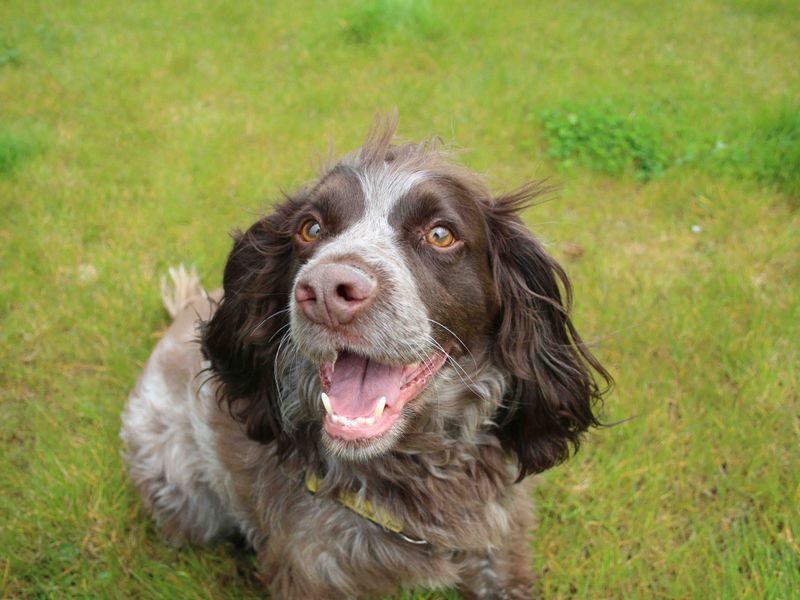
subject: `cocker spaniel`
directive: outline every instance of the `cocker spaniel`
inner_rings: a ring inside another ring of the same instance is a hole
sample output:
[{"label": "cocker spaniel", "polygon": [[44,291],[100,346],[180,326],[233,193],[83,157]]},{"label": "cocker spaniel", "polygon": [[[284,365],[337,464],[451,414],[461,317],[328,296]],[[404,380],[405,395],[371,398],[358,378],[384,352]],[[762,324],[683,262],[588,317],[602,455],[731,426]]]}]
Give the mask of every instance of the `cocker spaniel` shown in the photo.
[{"label": "cocker spaniel", "polygon": [[122,434],[131,478],[165,535],[174,542],[202,543],[241,533],[256,551],[261,577],[275,599],[375,598],[409,587],[456,587],[467,598],[530,598],[534,580],[528,535],[532,528],[530,489],[521,481],[566,459],[586,428],[598,424],[592,410],[610,376],[583,344],[568,315],[571,288],[564,271],[525,227],[518,214],[542,189],[534,184],[495,198],[477,175],[457,165],[434,144],[393,144],[394,119],[375,127],[361,148],[347,156],[235,238],[224,272],[224,291],[205,295],[194,275],[174,271],[175,288],[164,295],[174,320],[141,374],[124,413]]}]

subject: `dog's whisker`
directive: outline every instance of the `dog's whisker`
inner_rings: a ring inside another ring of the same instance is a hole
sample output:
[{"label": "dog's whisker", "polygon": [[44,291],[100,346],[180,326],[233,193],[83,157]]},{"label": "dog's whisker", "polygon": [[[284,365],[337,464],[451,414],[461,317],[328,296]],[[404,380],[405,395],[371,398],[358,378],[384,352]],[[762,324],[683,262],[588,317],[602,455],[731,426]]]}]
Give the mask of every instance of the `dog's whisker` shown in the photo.
[{"label": "dog's whisker", "polygon": [[[422,364],[428,359],[426,358],[431,354],[424,349],[426,348],[419,348],[415,346],[409,346],[410,350],[417,360],[418,364]],[[439,392],[435,384],[431,386],[436,400],[433,404],[433,408],[434,416],[438,418],[441,407]],[[425,343],[427,340],[423,340]]]},{"label": "dog's whisker", "polygon": [[[281,352],[284,344],[287,340],[291,340],[291,332],[289,331],[281,337],[275,356],[273,363],[273,374],[279,402],[283,401],[283,389],[278,373],[279,364],[281,364]],[[282,364],[280,369],[283,369]]]},{"label": "dog's whisker", "polygon": [[469,355],[477,369],[477,363],[469,348],[457,334],[447,327],[441,323],[431,318],[427,318],[428,321],[442,328],[455,338],[462,347]]},{"label": "dog's whisker", "polygon": [[253,335],[259,329],[271,319],[283,314],[287,313],[291,310],[288,306],[287,308],[276,311],[262,320],[250,330],[249,335]]},{"label": "dog's whisker", "polygon": [[[443,348],[433,337],[428,336],[428,340],[432,345],[446,356],[446,361],[454,367],[454,369],[464,385],[480,396],[476,390],[474,381],[464,368],[451,356]],[[471,356],[476,367],[477,369],[477,364],[473,356]],[[469,385],[464,379],[465,376],[470,381]]]},{"label": "dog's whisker", "polygon": [[268,345],[276,336],[280,334],[284,331],[291,327],[291,323],[286,323],[276,330],[274,334],[271,336],[267,342]]}]

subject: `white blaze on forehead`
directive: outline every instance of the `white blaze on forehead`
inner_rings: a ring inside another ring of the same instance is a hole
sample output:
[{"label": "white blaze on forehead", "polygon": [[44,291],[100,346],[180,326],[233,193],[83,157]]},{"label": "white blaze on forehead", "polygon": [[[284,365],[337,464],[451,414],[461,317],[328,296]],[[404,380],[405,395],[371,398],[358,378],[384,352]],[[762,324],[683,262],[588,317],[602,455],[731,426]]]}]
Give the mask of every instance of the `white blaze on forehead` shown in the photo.
[{"label": "white blaze on forehead", "polygon": [[[414,187],[426,179],[427,175],[425,171],[394,169],[384,162],[381,168],[355,172],[363,192],[365,207],[362,215],[319,252],[312,262],[320,261],[337,254],[352,253],[361,255],[368,261],[382,255],[378,260],[381,264],[401,262],[397,234],[389,223],[389,217],[396,203]],[[405,265],[397,264],[395,271],[402,271],[408,269]],[[411,276],[407,271],[404,276]]]},{"label": "white blaze on forehead", "polygon": [[391,168],[388,164],[384,163],[381,169],[375,169],[367,172],[359,171],[357,175],[365,197],[365,214],[362,220],[369,218],[381,217],[386,221],[395,203],[415,186],[426,178],[426,173],[422,171],[411,171]]},{"label": "white blaze on forehead", "polygon": [[[388,221],[396,203],[416,185],[425,180],[427,174],[423,171],[393,169],[384,163],[383,168],[355,172],[364,193],[365,208],[359,219],[328,241],[323,243],[314,257],[302,267],[297,275],[298,280],[305,271],[320,263],[336,261],[341,257],[350,256],[359,258],[385,283],[378,288],[384,288],[382,300],[377,302],[371,311],[375,323],[369,336],[374,347],[424,347],[430,336],[430,325],[427,318],[427,311],[418,291],[415,277],[406,261],[399,234]],[[296,311],[293,294],[291,298],[293,316]],[[391,332],[385,326],[391,322]]]}]

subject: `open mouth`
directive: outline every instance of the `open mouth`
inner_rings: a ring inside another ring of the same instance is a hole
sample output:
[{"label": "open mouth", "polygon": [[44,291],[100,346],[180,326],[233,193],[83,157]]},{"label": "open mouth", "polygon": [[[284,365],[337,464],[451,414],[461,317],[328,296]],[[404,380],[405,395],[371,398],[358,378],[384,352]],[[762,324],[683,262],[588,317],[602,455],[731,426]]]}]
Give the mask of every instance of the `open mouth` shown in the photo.
[{"label": "open mouth", "polygon": [[325,410],[324,428],[330,436],[348,441],[367,441],[385,434],[399,420],[404,406],[420,394],[429,381],[443,367],[448,355],[443,352],[434,353],[419,363],[395,366],[380,363],[369,358],[342,349],[334,362],[325,362],[319,370],[323,390],[321,401]]}]

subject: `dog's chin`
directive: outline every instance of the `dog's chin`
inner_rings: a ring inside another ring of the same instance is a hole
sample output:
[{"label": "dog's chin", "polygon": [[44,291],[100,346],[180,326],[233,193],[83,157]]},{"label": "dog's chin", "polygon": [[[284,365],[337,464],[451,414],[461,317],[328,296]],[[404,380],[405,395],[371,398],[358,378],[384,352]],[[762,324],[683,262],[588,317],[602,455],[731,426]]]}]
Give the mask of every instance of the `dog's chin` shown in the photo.
[{"label": "dog's chin", "polygon": [[322,444],[326,451],[339,459],[351,462],[363,462],[379,456],[390,451],[402,436],[405,430],[404,425],[408,418],[402,417],[399,421],[387,431],[381,435],[369,438],[348,440],[331,434],[323,424],[321,435]]},{"label": "dog's chin", "polygon": [[389,451],[402,436],[412,418],[421,395],[444,365],[447,359],[446,352],[435,352],[420,362],[405,364],[387,364],[373,358],[347,350],[339,350],[334,361],[323,362],[318,371],[322,390],[319,400],[319,408],[322,419],[321,440],[328,452],[340,458],[355,461],[362,461]]}]

